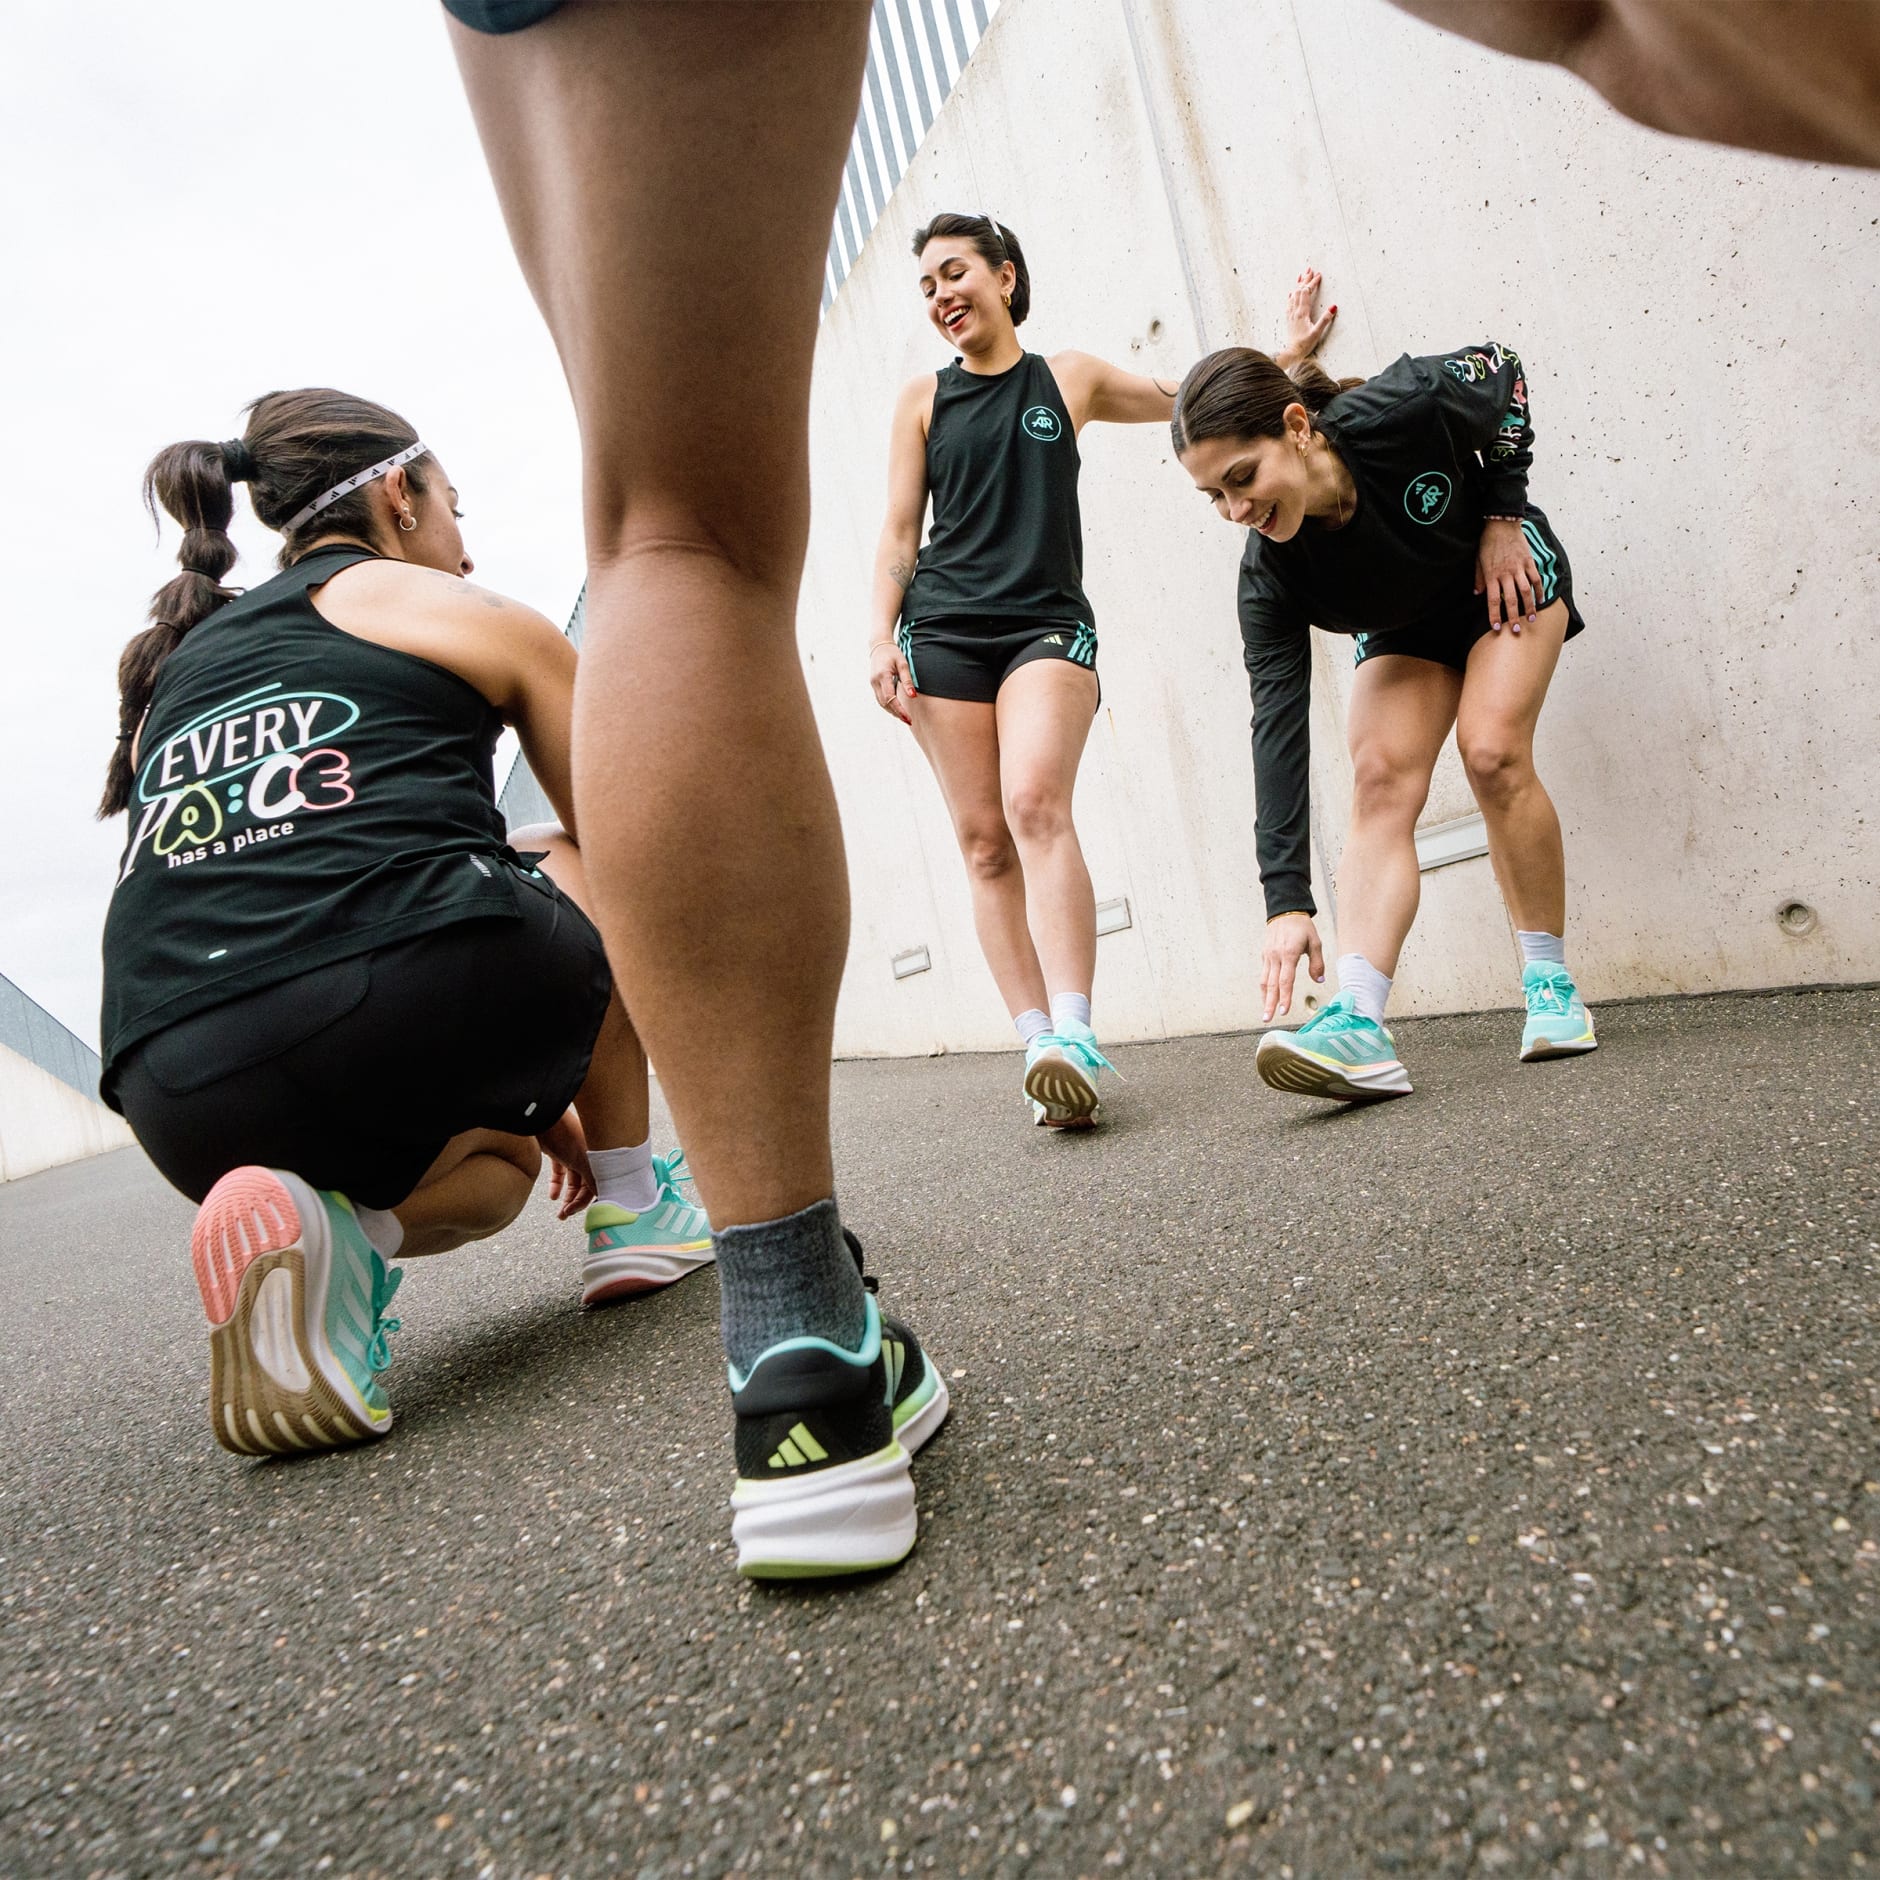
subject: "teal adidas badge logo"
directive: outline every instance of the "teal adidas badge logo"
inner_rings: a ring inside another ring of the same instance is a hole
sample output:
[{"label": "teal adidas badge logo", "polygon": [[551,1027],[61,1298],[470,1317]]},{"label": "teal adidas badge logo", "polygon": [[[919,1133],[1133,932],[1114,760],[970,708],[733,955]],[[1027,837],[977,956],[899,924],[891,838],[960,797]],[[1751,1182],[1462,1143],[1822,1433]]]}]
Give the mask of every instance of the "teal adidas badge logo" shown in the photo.
[{"label": "teal adidas badge logo", "polygon": [[1027,434],[1040,441],[1055,441],[1061,433],[1062,423],[1057,414],[1049,408],[1039,405],[1030,408],[1023,413],[1021,424]]},{"label": "teal adidas badge logo", "polygon": [[1453,485],[1447,474],[1440,471],[1430,471],[1415,477],[1405,491],[1404,504],[1406,512],[1412,520],[1422,524],[1435,524],[1445,512],[1453,494]]}]

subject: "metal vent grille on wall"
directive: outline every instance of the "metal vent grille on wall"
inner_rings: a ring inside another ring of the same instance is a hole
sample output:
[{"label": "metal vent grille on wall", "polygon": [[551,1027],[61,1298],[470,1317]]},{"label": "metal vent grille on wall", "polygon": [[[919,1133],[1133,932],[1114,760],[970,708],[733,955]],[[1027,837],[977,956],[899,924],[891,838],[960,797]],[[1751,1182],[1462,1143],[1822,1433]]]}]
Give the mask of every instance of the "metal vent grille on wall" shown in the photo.
[{"label": "metal vent grille on wall", "polygon": [[867,68],[826,267],[823,304],[826,311],[854,265],[893,192],[997,10],[999,0],[874,0]]}]

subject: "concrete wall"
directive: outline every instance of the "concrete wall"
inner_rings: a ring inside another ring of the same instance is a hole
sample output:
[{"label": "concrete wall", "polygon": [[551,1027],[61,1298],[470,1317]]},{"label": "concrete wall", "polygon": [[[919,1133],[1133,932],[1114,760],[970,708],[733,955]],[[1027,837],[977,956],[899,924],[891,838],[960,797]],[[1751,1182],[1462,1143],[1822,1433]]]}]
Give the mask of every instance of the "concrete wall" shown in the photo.
[{"label": "concrete wall", "polygon": [[[822,327],[812,437],[816,515],[800,632],[847,827],[856,918],[837,1049],[860,1055],[1000,1046],[1011,1034],[973,938],[964,878],[937,789],[909,734],[875,706],[864,679],[868,592],[895,389],[948,357],[922,315],[907,249],[912,229],[938,208],[989,209],[1021,234],[1033,269],[1032,350],[1074,347],[1168,376],[1224,342],[1272,344],[1285,288],[1304,261],[1323,267],[1342,315],[1327,364],[1342,374],[1492,336],[1515,344],[1528,364],[1538,442],[1532,488],[1568,543],[1588,632],[1567,650],[1541,727],[1539,752],[1567,831],[1571,951],[1589,998],[1880,977],[1880,671],[1873,645],[1880,609],[1880,367],[1870,336],[1880,292],[1880,178],[1679,143],[1622,120],[1566,75],[1502,60],[1363,0],[1007,0]],[[1135,1038],[1254,1025],[1261,926],[1245,689],[1232,603],[1240,533],[1215,519],[1172,462],[1162,427],[1097,427],[1082,438],[1088,581],[1101,637],[1104,697],[1079,786],[1078,815],[1100,900],[1127,896],[1134,925],[1101,941],[1097,998],[1103,1036]],[[1485,858],[1429,872],[1393,1009],[1430,1012],[1513,1003],[1513,942]],[[1350,787],[1341,726],[1352,671],[1349,641],[1317,635],[1313,825],[1327,940]],[[1473,809],[1452,749],[1444,755],[1426,824]],[[933,970],[896,982],[890,956],[926,945]],[[1792,934],[1775,917],[1791,901],[1815,910],[1813,931]]]},{"label": "concrete wall", "polygon": [[132,1143],[132,1134],[120,1118],[15,1051],[0,1044],[0,1183]]}]

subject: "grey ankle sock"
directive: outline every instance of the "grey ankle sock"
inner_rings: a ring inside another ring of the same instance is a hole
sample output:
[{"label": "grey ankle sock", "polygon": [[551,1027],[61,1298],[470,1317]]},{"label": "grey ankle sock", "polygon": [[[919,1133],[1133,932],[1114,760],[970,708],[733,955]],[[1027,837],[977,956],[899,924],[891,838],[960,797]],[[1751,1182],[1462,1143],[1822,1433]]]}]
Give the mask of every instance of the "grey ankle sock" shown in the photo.
[{"label": "grey ankle sock", "polygon": [[1052,1023],[1051,1015],[1042,1009],[1033,1007],[1018,1014],[1013,1018],[1013,1023],[1023,1043],[1027,1045],[1035,1038],[1049,1031]]},{"label": "grey ankle sock", "polygon": [[748,1371],[770,1346],[796,1336],[823,1337],[850,1351],[859,1350],[866,1327],[865,1293],[860,1272],[842,1232],[833,1197],[775,1221],[729,1228],[713,1232],[721,1291],[721,1324],[727,1357],[740,1372]]}]

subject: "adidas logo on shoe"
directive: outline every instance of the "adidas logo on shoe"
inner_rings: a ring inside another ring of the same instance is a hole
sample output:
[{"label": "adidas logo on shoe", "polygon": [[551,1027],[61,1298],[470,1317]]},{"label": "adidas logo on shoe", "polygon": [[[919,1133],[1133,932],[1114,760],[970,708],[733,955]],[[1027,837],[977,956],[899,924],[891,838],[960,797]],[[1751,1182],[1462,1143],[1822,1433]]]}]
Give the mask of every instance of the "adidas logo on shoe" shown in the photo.
[{"label": "adidas logo on shoe", "polygon": [[798,1421],[768,1459],[768,1467],[773,1470],[801,1467],[826,1460],[829,1453],[802,1422]]}]

